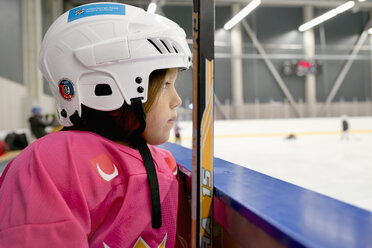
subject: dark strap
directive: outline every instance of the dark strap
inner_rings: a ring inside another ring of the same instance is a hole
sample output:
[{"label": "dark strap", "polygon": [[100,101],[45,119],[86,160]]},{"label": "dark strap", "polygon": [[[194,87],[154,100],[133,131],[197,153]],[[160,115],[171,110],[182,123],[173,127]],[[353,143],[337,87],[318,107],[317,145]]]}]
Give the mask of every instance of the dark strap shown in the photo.
[{"label": "dark strap", "polygon": [[152,208],[152,228],[160,228],[162,225],[161,208],[158,179],[156,171],[152,156],[147,144],[141,135],[144,130],[146,126],[146,116],[143,109],[142,103],[140,98],[136,98],[131,100],[132,105],[137,119],[140,123],[140,127],[130,136],[131,145],[138,149],[140,153],[144,163],[147,173],[148,180],[150,187],[151,200]]}]

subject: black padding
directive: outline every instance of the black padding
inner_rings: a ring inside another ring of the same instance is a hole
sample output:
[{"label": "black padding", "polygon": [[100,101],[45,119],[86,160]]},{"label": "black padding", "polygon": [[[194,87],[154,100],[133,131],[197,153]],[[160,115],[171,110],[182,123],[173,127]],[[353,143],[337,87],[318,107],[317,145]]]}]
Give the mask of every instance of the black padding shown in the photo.
[{"label": "black padding", "polygon": [[132,146],[138,149],[140,153],[142,158],[147,172],[148,180],[150,188],[151,199],[152,209],[152,228],[160,228],[162,225],[161,208],[159,188],[158,180],[156,170],[152,156],[147,144],[141,135],[144,130],[146,126],[146,116],[143,109],[141,98],[136,98],[131,100],[131,104],[132,104],[135,110],[135,114],[137,119],[140,123],[140,127],[132,134],[130,138]]},{"label": "black padding", "polygon": [[105,84],[97,84],[95,88],[95,95],[98,96],[105,96],[112,95],[112,90],[110,86],[111,85]]}]

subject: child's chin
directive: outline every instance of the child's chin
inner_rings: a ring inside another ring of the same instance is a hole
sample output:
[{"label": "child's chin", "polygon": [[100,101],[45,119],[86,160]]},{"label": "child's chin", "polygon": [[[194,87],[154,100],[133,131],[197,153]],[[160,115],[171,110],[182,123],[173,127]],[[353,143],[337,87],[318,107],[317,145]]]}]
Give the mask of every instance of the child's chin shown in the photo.
[{"label": "child's chin", "polygon": [[167,137],[161,138],[154,140],[149,141],[148,144],[153,145],[160,145],[166,143],[169,139],[169,134]]}]

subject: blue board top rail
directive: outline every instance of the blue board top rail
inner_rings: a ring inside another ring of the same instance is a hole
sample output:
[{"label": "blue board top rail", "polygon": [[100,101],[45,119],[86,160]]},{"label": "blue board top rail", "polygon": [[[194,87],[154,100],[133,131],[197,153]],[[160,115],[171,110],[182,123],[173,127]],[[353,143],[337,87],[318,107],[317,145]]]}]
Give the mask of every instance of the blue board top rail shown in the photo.
[{"label": "blue board top rail", "polygon": [[[215,157],[214,162],[214,193],[217,198],[243,216],[249,221],[262,229],[279,242],[286,246],[295,247],[372,247],[372,212],[357,207],[318,193],[226,161]],[[172,143],[167,143],[159,147],[171,151],[178,164],[188,170],[192,171],[192,150]]]}]

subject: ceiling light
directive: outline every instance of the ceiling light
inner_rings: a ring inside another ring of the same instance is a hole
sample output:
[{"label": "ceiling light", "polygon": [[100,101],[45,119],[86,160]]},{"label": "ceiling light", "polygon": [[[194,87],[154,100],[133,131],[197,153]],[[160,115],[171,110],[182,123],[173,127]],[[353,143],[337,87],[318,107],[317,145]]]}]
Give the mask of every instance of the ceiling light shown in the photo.
[{"label": "ceiling light", "polygon": [[341,5],[336,8],[329,11],[320,16],[319,16],[312,20],[308,22],[301,25],[298,29],[298,30],[302,32],[307,30],[333,17],[354,7],[355,3],[354,1],[349,1]]},{"label": "ceiling light", "polygon": [[151,13],[155,13],[157,7],[156,3],[152,2],[151,2],[148,7],[147,12]]},{"label": "ceiling light", "polygon": [[224,29],[227,30],[231,29],[234,26],[244,18],[257,7],[261,4],[261,0],[252,0],[251,2],[238,13],[229,21],[224,25]]}]

